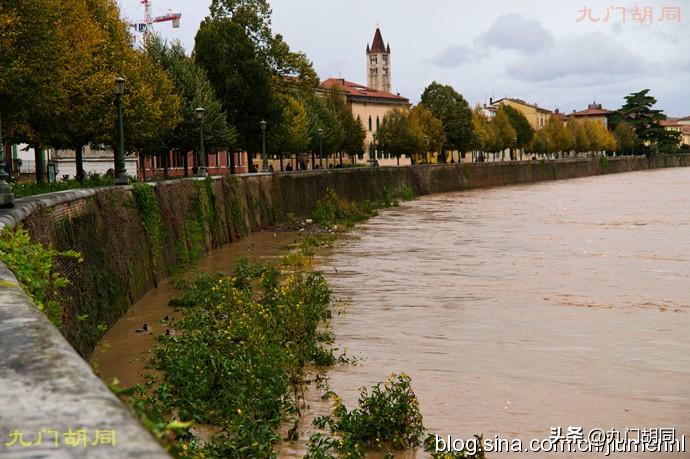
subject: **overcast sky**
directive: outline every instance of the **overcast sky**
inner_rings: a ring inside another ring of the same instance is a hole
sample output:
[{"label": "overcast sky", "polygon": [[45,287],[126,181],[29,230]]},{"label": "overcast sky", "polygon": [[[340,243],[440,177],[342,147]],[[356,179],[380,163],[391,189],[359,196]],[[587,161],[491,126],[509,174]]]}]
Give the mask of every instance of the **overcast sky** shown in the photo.
[{"label": "overcast sky", "polygon": [[[393,90],[417,102],[425,86],[434,80],[454,86],[472,104],[488,102],[489,97],[516,97],[552,110],[556,108],[566,112],[584,108],[595,99],[609,109],[621,107],[624,95],[648,87],[669,116],[690,116],[690,0],[645,0],[638,2],[603,0],[487,0],[482,2],[455,0],[273,0],[273,32],[282,34],[293,49],[306,52],[321,78],[340,77],[366,85],[365,49],[379,23],[384,39],[391,47]],[[183,14],[181,27],[173,30],[169,23],[157,25],[155,29],[168,39],[180,39],[191,52],[199,23],[208,13],[209,0],[153,0],[153,15],[162,15],[169,9]],[[143,18],[143,8],[138,0],[119,0],[124,17],[133,21]],[[651,12],[651,21],[645,18],[644,11]],[[680,11],[680,22],[674,14]]]}]

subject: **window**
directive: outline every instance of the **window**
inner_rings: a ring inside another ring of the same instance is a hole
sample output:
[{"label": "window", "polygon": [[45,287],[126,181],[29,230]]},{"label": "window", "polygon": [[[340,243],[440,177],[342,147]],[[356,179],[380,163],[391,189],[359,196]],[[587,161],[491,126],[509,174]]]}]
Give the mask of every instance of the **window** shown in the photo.
[{"label": "window", "polygon": [[389,56],[385,55],[383,57],[382,55],[383,62],[384,64],[388,64],[388,57]]},{"label": "window", "polygon": [[388,67],[385,67],[382,69],[382,73],[384,76],[388,76],[389,71]]},{"label": "window", "polygon": [[372,131],[372,118],[370,114],[368,121],[369,132],[370,131]]},{"label": "window", "polygon": [[370,71],[370,75],[375,76],[373,75],[377,75],[377,68],[371,68]]},{"label": "window", "polygon": [[376,57],[375,55],[370,57],[370,62],[372,65],[376,65],[378,63],[377,59],[377,55]]},{"label": "window", "polygon": [[376,121],[376,131],[378,132],[380,125],[380,121],[379,116],[377,116]]}]

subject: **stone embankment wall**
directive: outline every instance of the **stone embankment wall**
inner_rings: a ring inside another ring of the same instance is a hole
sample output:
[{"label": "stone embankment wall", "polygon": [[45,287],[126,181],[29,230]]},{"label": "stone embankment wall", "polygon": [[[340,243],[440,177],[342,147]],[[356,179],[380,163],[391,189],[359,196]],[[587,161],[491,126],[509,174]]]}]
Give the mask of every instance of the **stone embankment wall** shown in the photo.
[{"label": "stone embankment wall", "polygon": [[379,199],[402,183],[412,188],[418,195],[670,167],[690,166],[690,156],[648,157],[441,165],[333,170],[315,172],[236,176],[202,180],[192,179],[162,182],[145,189],[130,186],[93,190],[68,191],[18,200],[15,209],[0,211],[0,229],[22,224],[35,240],[60,250],[73,249],[83,254],[84,262],[64,261],[59,268],[72,282],[63,301],[65,308],[63,338],[20,289],[12,273],[0,266],[0,409],[0,435],[6,436],[16,429],[31,438],[43,429],[65,432],[69,429],[116,430],[118,437],[117,447],[51,449],[46,445],[23,450],[0,443],[0,458],[30,453],[43,457],[165,457],[165,453],[100,381],[79,355],[87,357],[100,337],[99,324],[112,325],[135,302],[195,251],[205,251],[227,244],[250,233],[286,220],[288,215],[307,216],[329,187],[346,199],[357,201]]}]

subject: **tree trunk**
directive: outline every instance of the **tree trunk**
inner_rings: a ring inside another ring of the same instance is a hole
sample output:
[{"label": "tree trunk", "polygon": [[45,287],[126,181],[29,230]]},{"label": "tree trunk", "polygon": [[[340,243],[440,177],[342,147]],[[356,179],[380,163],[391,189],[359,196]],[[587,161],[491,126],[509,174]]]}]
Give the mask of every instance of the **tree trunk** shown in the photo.
[{"label": "tree trunk", "polygon": [[311,156],[312,164],[312,171],[315,167],[315,154],[312,150]]},{"label": "tree trunk", "polygon": [[83,182],[85,178],[85,173],[83,165],[83,145],[75,145],[75,160],[76,174],[76,178],[79,182]]},{"label": "tree trunk", "polygon": [[280,157],[280,171],[283,172],[284,170],[283,155],[281,152]]},{"label": "tree trunk", "polygon": [[183,163],[184,173],[184,177],[188,177],[189,174],[188,169],[188,159],[189,153],[186,151],[184,151],[183,154]]},{"label": "tree trunk", "polygon": [[142,178],[145,183],[147,179],[146,170],[146,160],[144,155],[140,153],[139,155],[139,159],[140,165],[142,172]]},{"label": "tree trunk", "polygon": [[36,178],[36,183],[44,183],[44,177],[43,154],[43,149],[35,147],[34,152],[35,150],[35,164],[36,172],[35,170]]},{"label": "tree trunk", "polygon": [[339,163],[342,169],[343,163],[343,153],[341,150],[339,153]]},{"label": "tree trunk", "polygon": [[167,181],[169,178],[169,170],[168,166],[170,152],[168,150],[167,152],[163,154],[164,177]]},{"label": "tree trunk", "polygon": [[230,171],[231,174],[235,174],[235,168],[234,153],[231,148],[228,148],[228,163]]}]

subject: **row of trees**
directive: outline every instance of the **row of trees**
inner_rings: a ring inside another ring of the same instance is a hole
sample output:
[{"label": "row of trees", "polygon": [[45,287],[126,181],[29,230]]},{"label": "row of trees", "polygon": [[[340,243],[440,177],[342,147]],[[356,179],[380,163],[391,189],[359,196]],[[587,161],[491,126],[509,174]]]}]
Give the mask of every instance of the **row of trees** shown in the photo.
[{"label": "row of trees", "polygon": [[620,152],[627,154],[677,153],[679,149],[678,133],[664,129],[660,122],[667,118],[662,111],[653,109],[657,101],[645,90],[627,96],[625,105],[610,116],[608,126],[599,120],[570,118],[565,122],[556,115],[552,115],[542,129],[535,131],[522,113],[510,105],[500,105],[494,117],[487,117],[484,110],[478,106],[471,110],[464,98],[451,87],[434,82],[423,91],[420,103],[409,111],[396,110],[386,116],[376,136],[379,147],[398,158],[402,155],[412,157],[415,162],[427,161],[429,151],[439,152],[439,162],[447,161],[446,151],[478,152],[480,157],[487,153],[500,156],[504,159],[507,151],[514,160],[518,150],[533,155],[563,156],[571,153],[586,154],[596,152]]},{"label": "row of trees", "polygon": [[114,0],[7,0],[0,3],[0,109],[3,123],[3,137],[11,143],[25,143],[37,150],[37,159],[42,158],[45,147],[76,150],[78,176],[83,178],[82,149],[87,144],[97,148],[114,147],[116,138],[115,76],[121,76],[127,79],[123,102],[127,151],[145,156],[176,150],[182,152],[197,150],[200,123],[194,114],[197,107],[205,108],[204,137],[211,149],[261,151],[260,121],[267,120],[267,147],[269,154],[317,152],[322,144],[324,151],[361,155],[365,133],[360,122],[352,117],[343,98],[334,93],[325,98],[317,97],[318,78],[305,54],[293,52],[280,34],[272,34],[270,23],[271,10],[267,0],[213,0],[210,15],[201,25],[196,35],[194,52],[189,57],[180,43],[167,43],[158,36],[146,35],[142,46],[136,46]]}]

